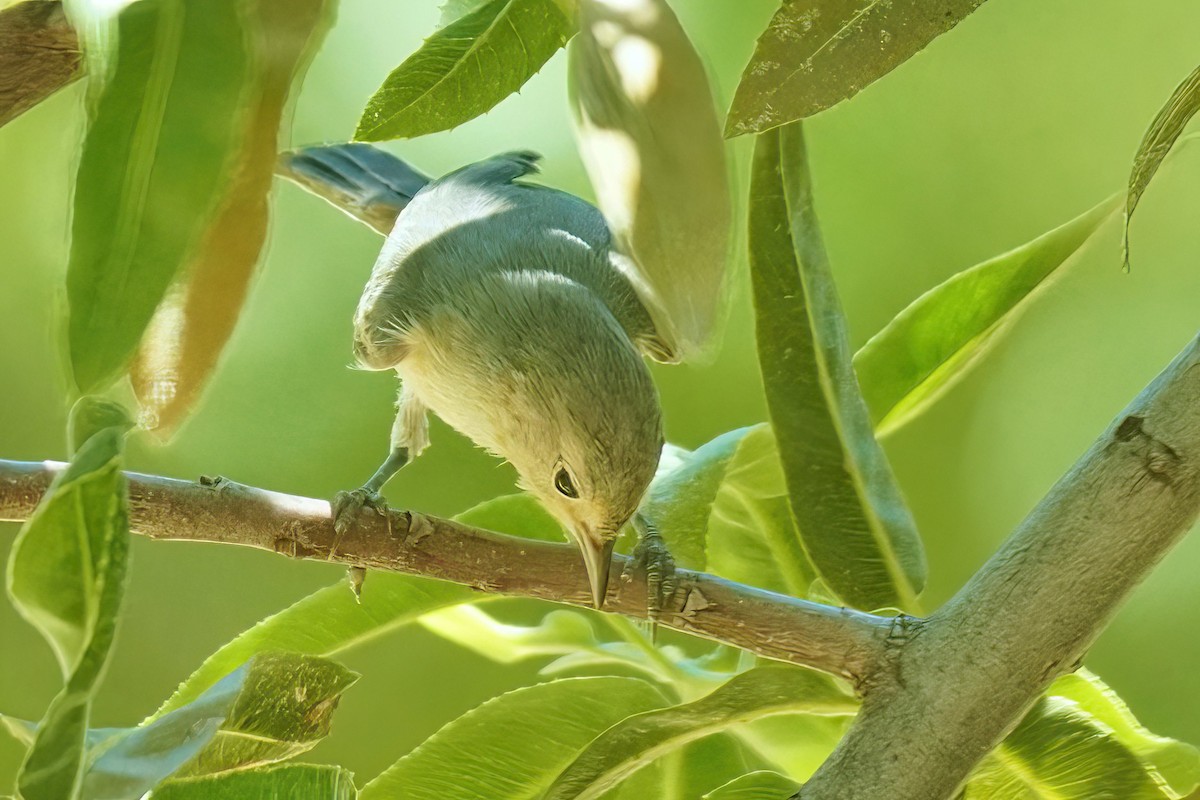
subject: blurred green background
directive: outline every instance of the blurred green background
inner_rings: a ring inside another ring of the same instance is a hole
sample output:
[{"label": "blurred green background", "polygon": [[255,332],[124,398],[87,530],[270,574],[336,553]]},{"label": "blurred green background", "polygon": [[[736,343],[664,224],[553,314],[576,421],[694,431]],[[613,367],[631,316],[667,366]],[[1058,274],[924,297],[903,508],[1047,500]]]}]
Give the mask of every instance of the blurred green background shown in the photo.
[{"label": "blurred green background", "polygon": [[[1133,152],[1154,113],[1200,58],[1200,6],[1191,0],[992,0],[953,32],[860,96],[816,118],[809,126],[819,209],[856,347],[917,295],[962,268],[1027,241],[1123,187]],[[926,540],[932,574],[925,605],[934,609],[954,592],[1118,412],[1197,331],[1200,268],[1200,154],[1190,152],[1169,165],[1144,199],[1133,233],[1133,270],[1122,274],[1115,224],[1053,287],[986,362],[922,418],[885,442]],[[287,492],[324,497],[362,482],[385,452],[395,390],[393,376],[350,371],[350,315],[382,240],[294,187],[278,186],[269,254],[226,358],[196,416],[168,448],[135,438],[128,457],[132,469],[188,478],[207,473]],[[69,189],[81,133],[82,92],[75,86],[0,131],[0,458],[63,459],[67,385],[59,363],[59,317],[69,215]],[[343,575],[337,568],[224,547],[137,540],[119,642],[93,720],[103,726],[133,724],[154,708],[214,649],[261,618]],[[387,635],[344,658],[364,679],[346,695],[332,735],[314,755],[371,777],[452,717],[527,678],[533,666],[498,667],[415,628]],[[1129,602],[1086,660],[1154,731],[1200,743],[1200,616],[1200,540],[1192,536],[1176,549]],[[437,23],[436,0],[347,0],[298,97],[291,141],[300,144],[348,138],[370,93]],[[389,147],[434,175],[507,148],[532,148],[546,154],[542,181],[586,195],[590,192],[570,138],[563,58],[561,53],[515,97],[459,130]],[[764,416],[745,288],[741,287],[721,354],[711,366],[658,368],[670,441],[690,447]],[[512,489],[512,474],[439,423],[431,450],[389,486],[391,503],[446,515]],[[675,0],[674,6],[709,62],[723,103],[778,0]],[[60,682],[49,649],[5,602],[0,607],[0,711],[38,719]],[[0,790],[10,786],[22,751],[0,738]],[[17,526],[0,524],[0,555],[6,555]],[[743,185],[749,141],[734,146]]]}]

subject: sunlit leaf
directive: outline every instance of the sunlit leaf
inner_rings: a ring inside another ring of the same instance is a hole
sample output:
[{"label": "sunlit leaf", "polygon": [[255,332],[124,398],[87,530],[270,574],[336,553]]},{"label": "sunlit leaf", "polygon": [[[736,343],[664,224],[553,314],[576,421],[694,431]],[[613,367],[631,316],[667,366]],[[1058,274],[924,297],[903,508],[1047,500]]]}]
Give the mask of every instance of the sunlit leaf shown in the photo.
[{"label": "sunlit leaf", "polygon": [[692,452],[678,455],[678,463],[671,469],[660,469],[649,489],[640,510],[653,521],[668,544],[677,564],[700,571],[706,569],[705,539],[715,499],[724,482],[728,466],[751,428],[741,428],[721,435]]},{"label": "sunlit leaf", "polygon": [[1141,725],[1121,698],[1098,677],[1084,669],[1057,679],[1047,691],[1048,696],[1065,698],[1077,704],[1080,710],[1092,716],[1099,723],[1107,726],[1121,744],[1156,769],[1174,792],[1180,796],[1190,795],[1200,784],[1200,750],[1190,744],[1154,734]]},{"label": "sunlit leaf", "polygon": [[1041,699],[1012,733],[978,768],[965,788],[964,800],[1095,800],[1099,798],[1119,798],[1123,800],[1164,800],[1175,797],[1151,768],[1119,740],[1109,728],[1072,701],[1062,697],[1050,696]]},{"label": "sunlit leaf", "polygon": [[67,278],[69,356],[75,383],[82,393],[103,387],[127,365],[153,313],[209,223],[230,176],[228,154],[244,124],[243,91],[250,76],[241,0],[214,0],[199,5],[181,0],[144,0],[123,8],[117,20],[117,44],[106,81],[97,81],[75,189],[71,249]]},{"label": "sunlit leaf", "polygon": [[858,703],[829,677],[801,668],[769,666],[754,669],[736,676],[704,698],[690,703],[642,713],[619,722],[594,739],[558,776],[544,795],[544,800],[588,800],[599,797],[642,767],[688,743],[762,717],[788,713],[842,715],[855,713]]},{"label": "sunlit leaf", "polygon": [[702,800],[767,800],[788,798],[800,788],[799,784],[784,775],[768,770],[761,770],[746,774],[704,795]]},{"label": "sunlit leaf", "polygon": [[342,767],[325,765],[288,764],[226,773],[216,776],[171,781],[152,793],[151,800],[282,800],[352,800],[357,797],[352,774]]},{"label": "sunlit leaf", "polygon": [[133,386],[142,409],[141,424],[165,439],[172,434],[195,404],[238,320],[266,237],[268,220],[268,201],[276,152],[290,87],[304,71],[331,20],[333,0],[299,0],[283,3],[272,0],[246,0],[245,34],[250,41],[250,68],[239,109],[240,129],[235,130],[228,159],[231,178],[218,197],[216,209],[147,328],[132,369]]},{"label": "sunlit leaf", "polygon": [[759,756],[731,734],[719,734],[699,740],[669,753],[641,769],[604,796],[604,800],[696,800],[713,789],[726,783],[736,775],[766,766]]},{"label": "sunlit leaf", "polygon": [[491,0],[432,34],[420,49],[394,70],[368,102],[354,137],[361,141],[375,141],[416,136],[451,129],[486,112],[522,86],[574,34],[574,23],[555,0]]},{"label": "sunlit leaf", "polygon": [[[97,429],[90,422],[74,421],[72,428],[78,432],[77,450],[69,466],[57,476],[13,544],[7,571],[7,590],[15,608],[51,645],[66,684],[51,702],[17,776],[18,791],[24,800],[62,800],[75,797],[82,781],[86,736],[93,695],[102,675],[114,637],[125,580],[129,530],[126,484],[121,468],[125,422]],[[91,406],[83,401],[75,412]]]},{"label": "sunlit leaf", "polygon": [[333,716],[343,692],[358,679],[357,675],[336,662],[324,658],[285,652],[269,652],[255,655],[244,687],[226,720],[211,743],[179,773],[180,777],[210,774],[285,760],[311,749],[328,735]]},{"label": "sunlit leaf", "polygon": [[809,558],[792,514],[775,435],[767,424],[752,427],[740,442],[726,469],[724,478],[714,498],[705,532],[708,570],[729,579],[796,596],[806,596],[816,576],[816,569]]},{"label": "sunlit leaf", "polygon": [[[324,656],[341,653],[411,623],[430,611],[464,602],[490,600],[493,596],[481,595],[461,585],[383,572],[370,572],[367,578],[359,604],[345,582],[322,589],[257,624],[215,652],[178,689],[158,711],[157,716],[192,701],[216,680],[260,652],[278,650]],[[514,535],[550,535],[547,518],[534,501],[520,494],[487,502],[459,516],[459,521]],[[552,522],[555,532],[562,528]]]},{"label": "sunlit leaf", "polygon": [[1177,88],[1153,120],[1138,148],[1130,175],[1125,208],[1125,222],[1123,232],[1123,258],[1126,268],[1129,263],[1129,227],[1132,216],[1143,194],[1164,160],[1190,120],[1200,109],[1200,67],[1197,67]]},{"label": "sunlit leaf", "polygon": [[727,136],[761,132],[813,115],[852,96],[925,48],[932,40],[954,27],[985,0],[785,0],[759,39],[755,51],[742,76],[726,124]]},{"label": "sunlit leaf", "polygon": [[633,678],[599,677],[563,679],[523,688],[497,697],[451,722],[363,788],[360,796],[366,800],[403,796],[407,800],[442,800],[448,796],[461,800],[531,800],[541,797],[547,786],[580,749],[608,727],[632,715],[664,706],[664,697],[649,683]]},{"label": "sunlit leaf", "polygon": [[655,323],[656,340],[640,344],[659,361],[680,361],[703,353],[713,340],[724,308],[731,221],[731,203],[720,123],[702,61],[665,0],[581,0],[579,34],[570,48],[569,77],[579,150],[609,228],[633,262],[626,267],[632,284]]},{"label": "sunlit leaf", "polygon": [[1119,208],[1119,198],[1113,196],[1074,219],[1013,250],[957,274],[915,300],[866,343],[853,360],[879,436],[892,431],[918,415],[967,372],[968,368],[987,352],[1027,306],[1042,293]]},{"label": "sunlit leaf", "polygon": [[926,572],[921,541],[881,447],[876,440],[851,362],[845,323],[815,215],[803,135],[798,124],[760,135],[755,150],[752,175],[749,244],[758,349],[770,419],[776,436],[794,518],[809,558],[829,587],[848,604],[865,609],[892,607],[914,609]]},{"label": "sunlit leaf", "polygon": [[0,2],[0,126],[4,125],[82,75],[82,56],[75,32],[69,23],[60,0],[27,0],[8,7]]}]

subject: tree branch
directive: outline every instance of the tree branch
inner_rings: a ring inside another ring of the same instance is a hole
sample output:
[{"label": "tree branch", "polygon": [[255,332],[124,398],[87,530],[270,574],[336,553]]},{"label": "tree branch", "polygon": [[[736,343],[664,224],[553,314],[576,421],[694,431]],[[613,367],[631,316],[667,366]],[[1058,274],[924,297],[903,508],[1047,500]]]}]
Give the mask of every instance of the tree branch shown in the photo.
[{"label": "tree branch", "polygon": [[977,763],[1001,741],[1055,677],[1073,670],[1125,598],[1194,523],[1200,510],[1200,342],[1198,338],[1125,410],[962,590],[936,613],[891,641],[888,668],[868,678],[862,711],[834,753],[796,797],[806,800],[857,800],[886,797],[890,800],[941,800],[952,797]]},{"label": "tree branch", "polygon": [[59,0],[27,0],[0,11],[0,127],[79,77],[83,72],[82,57],[75,32],[70,25]]},{"label": "tree branch", "polygon": [[[193,482],[129,473],[132,531],[154,539],[201,541],[247,546],[300,558],[334,561],[348,565],[423,576],[464,584],[480,591],[590,606],[591,593],[576,547],[502,535],[415,512],[393,511],[388,519],[368,513],[337,542],[337,553],[330,554],[335,538],[327,501],[271,492],[216,477]],[[781,595],[688,570],[678,570],[679,589],[663,611],[660,624],[701,637],[732,644],[762,656],[803,665],[847,678],[858,685],[875,670],[896,619],[836,608]],[[63,464],[54,462],[20,462],[0,460],[0,520],[21,521],[28,518]],[[646,617],[645,584],[614,579],[604,608],[633,617]],[[614,576],[625,566],[625,556],[615,556]]]}]

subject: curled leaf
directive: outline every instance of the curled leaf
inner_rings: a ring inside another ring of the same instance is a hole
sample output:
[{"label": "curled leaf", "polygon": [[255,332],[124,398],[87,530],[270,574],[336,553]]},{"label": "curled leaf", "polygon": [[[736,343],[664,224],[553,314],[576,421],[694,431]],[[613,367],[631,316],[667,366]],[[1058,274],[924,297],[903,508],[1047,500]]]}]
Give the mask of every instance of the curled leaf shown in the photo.
[{"label": "curled leaf", "polygon": [[1129,227],[1132,216],[1143,194],[1164,160],[1190,120],[1200,109],[1200,67],[1197,67],[1177,88],[1153,120],[1142,141],[1135,156],[1128,184],[1123,235],[1123,262],[1127,269],[1129,264]]}]

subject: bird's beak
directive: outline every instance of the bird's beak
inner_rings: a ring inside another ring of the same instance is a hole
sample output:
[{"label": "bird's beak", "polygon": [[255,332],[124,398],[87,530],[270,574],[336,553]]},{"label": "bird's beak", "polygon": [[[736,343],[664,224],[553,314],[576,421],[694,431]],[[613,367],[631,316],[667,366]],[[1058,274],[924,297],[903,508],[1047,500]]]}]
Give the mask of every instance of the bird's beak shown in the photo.
[{"label": "bird's beak", "polygon": [[616,539],[611,538],[598,542],[590,535],[582,535],[578,540],[589,579],[595,609],[601,609],[605,600],[614,546]]}]

